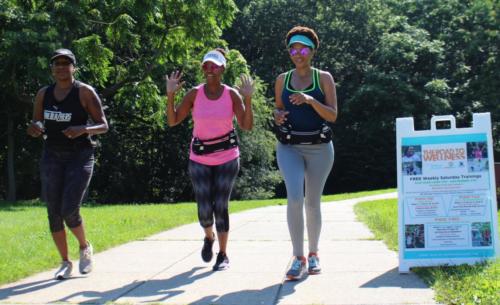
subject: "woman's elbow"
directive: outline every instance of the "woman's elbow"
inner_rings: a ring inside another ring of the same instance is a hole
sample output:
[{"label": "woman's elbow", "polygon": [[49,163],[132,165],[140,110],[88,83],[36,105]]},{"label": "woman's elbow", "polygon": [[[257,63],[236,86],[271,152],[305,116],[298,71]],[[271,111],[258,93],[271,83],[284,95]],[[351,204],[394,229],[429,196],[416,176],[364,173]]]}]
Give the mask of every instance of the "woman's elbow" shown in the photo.
[{"label": "woman's elbow", "polygon": [[327,119],[328,122],[332,123],[336,122],[337,118],[337,113],[336,111],[332,113],[331,113],[329,117]]},{"label": "woman's elbow", "polygon": [[168,117],[167,119],[167,123],[169,127],[173,127],[177,125],[177,123],[174,118]]},{"label": "woman's elbow", "polygon": [[93,126],[93,127],[95,134],[103,134],[108,132],[109,130],[109,125],[106,119],[104,118],[102,118],[102,119],[96,122]]},{"label": "woman's elbow", "polygon": [[335,123],[337,119],[337,116],[335,116],[331,118],[328,120],[328,122],[333,123]]}]

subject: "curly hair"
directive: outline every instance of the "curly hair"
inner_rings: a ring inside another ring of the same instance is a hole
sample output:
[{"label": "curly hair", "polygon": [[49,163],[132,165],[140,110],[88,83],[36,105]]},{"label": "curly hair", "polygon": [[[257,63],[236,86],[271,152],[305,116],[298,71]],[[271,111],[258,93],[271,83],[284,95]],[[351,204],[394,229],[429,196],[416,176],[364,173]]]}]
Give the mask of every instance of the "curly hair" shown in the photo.
[{"label": "curly hair", "polygon": [[286,36],[285,45],[287,46],[292,36],[299,34],[307,37],[312,40],[315,46],[315,49],[318,49],[319,45],[319,39],[315,31],[312,29],[308,27],[302,26],[295,26],[288,32]]},{"label": "curly hair", "polygon": [[227,60],[227,51],[224,49],[220,47],[217,48],[213,50],[216,51],[217,51],[223,55],[225,59],[226,58]]}]

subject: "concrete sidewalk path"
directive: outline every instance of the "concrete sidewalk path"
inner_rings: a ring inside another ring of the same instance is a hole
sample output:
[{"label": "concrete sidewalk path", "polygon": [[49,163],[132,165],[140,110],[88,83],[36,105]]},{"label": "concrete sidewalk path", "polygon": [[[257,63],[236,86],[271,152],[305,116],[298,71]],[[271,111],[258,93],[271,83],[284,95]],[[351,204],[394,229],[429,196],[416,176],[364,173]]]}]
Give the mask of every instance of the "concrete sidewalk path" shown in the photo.
[{"label": "concrete sidewalk path", "polygon": [[231,227],[228,254],[230,261],[230,269],[220,272],[211,271],[214,260],[208,264],[201,261],[202,231],[197,223],[183,226],[151,236],[143,240],[134,241],[95,255],[95,270],[89,276],[81,276],[76,269],[73,278],[63,281],[53,280],[54,270],[37,274],[23,280],[0,287],[0,304],[128,304],[225,305],[316,305],[435,304],[432,291],[414,274],[398,274],[398,254],[391,251],[380,241],[372,240],[373,236],[366,226],[356,220],[353,207],[357,202],[377,199],[396,198],[396,193],[392,193],[322,204],[323,223],[319,254],[323,271],[320,275],[308,276],[297,282],[285,282],[285,274],[291,262],[291,244],[286,221],[286,206],[272,206],[231,215]]}]

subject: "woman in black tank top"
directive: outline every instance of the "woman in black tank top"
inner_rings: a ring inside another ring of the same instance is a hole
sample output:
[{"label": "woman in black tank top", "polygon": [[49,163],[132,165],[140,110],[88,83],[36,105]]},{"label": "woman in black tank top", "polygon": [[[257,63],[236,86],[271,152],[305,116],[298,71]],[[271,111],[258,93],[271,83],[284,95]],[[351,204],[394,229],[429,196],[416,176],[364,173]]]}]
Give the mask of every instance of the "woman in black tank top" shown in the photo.
[{"label": "woman in black tank top", "polygon": [[[47,204],[49,219],[49,225],[53,239],[62,259],[61,267],[55,274],[56,279],[65,279],[71,276],[73,267],[69,258],[64,223],[68,227],[77,239],[80,246],[80,273],[85,274],[92,270],[92,247],[86,238],[82,219],[79,211],[82,199],[90,182],[94,163],[94,146],[90,136],[105,133],[108,129],[107,121],[103,111],[101,101],[92,87],[74,79],[76,60],[74,55],[69,49],[57,49],[50,59],[52,75],[56,84],[40,89],[35,98],[32,122],[26,132],[33,137],[44,136],[44,147],[40,164],[40,169],[42,185],[42,198]],[[94,123],[89,123],[90,117]]]}]

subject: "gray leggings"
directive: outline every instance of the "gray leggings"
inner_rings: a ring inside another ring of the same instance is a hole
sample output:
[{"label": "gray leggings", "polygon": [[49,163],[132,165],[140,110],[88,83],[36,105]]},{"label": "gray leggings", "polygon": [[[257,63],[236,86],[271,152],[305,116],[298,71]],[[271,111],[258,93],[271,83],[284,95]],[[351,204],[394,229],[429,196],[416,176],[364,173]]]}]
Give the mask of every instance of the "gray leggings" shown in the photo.
[{"label": "gray leggings", "polygon": [[188,169],[198,207],[198,216],[200,224],[204,229],[212,226],[215,218],[216,228],[217,232],[229,232],[229,226],[228,205],[232,189],[239,170],[239,157],[223,164],[215,166],[204,165],[191,160],[189,160]]},{"label": "gray leggings", "polygon": [[309,252],[317,252],[319,239],[321,228],[321,197],[326,180],[332,168],[334,159],[334,151],[332,142],[323,144],[309,145],[285,145],[278,142],[277,147],[277,158],[279,169],[284,177],[287,193],[287,220],[293,247],[293,256],[304,256],[303,244],[304,236],[304,219],[303,215],[304,205],[304,187],[305,189],[305,201],[306,221],[308,236],[309,248]]}]

